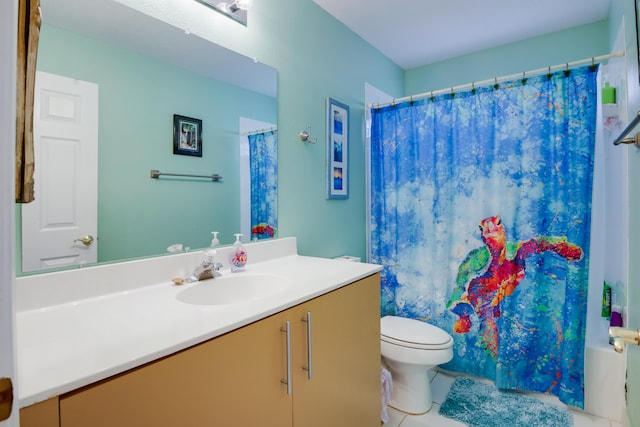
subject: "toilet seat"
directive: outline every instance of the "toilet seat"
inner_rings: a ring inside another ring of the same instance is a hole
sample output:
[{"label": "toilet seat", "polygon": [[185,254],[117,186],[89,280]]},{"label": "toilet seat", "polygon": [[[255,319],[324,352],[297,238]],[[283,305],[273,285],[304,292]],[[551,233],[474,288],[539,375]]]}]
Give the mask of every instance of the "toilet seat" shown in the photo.
[{"label": "toilet seat", "polygon": [[433,350],[446,349],[452,347],[453,343],[453,338],[445,331],[433,325],[418,320],[393,316],[386,316],[381,319],[381,340],[387,343],[409,348],[427,350]]}]

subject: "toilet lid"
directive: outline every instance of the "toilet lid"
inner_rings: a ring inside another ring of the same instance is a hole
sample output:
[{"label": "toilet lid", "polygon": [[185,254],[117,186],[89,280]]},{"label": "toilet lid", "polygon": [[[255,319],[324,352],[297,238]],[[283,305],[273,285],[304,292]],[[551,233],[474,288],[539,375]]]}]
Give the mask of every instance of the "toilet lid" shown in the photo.
[{"label": "toilet lid", "polygon": [[436,349],[450,347],[453,341],[451,336],[445,331],[433,325],[418,320],[393,316],[386,316],[381,319],[381,339],[389,343],[407,347],[427,349]]}]

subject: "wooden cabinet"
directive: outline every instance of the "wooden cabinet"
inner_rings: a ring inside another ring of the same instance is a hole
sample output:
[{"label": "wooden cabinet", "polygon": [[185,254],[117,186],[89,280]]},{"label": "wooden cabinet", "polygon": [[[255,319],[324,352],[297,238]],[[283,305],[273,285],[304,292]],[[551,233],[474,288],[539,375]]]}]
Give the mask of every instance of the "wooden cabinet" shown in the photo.
[{"label": "wooden cabinet", "polygon": [[[165,426],[211,426],[312,427],[316,426],[351,427],[380,426],[380,410],[379,278],[377,274],[209,341],[100,382],[60,396],[59,401],[60,427]],[[287,358],[287,334],[283,331],[288,321],[290,338],[290,359]],[[290,365],[290,395],[286,383],[288,361]],[[21,427],[31,427],[22,422]]]},{"label": "wooden cabinet", "polygon": [[20,409],[20,427],[59,427],[59,404],[58,397],[56,396],[45,401]]},{"label": "wooden cabinet", "polygon": [[302,345],[294,344],[297,373],[293,376],[293,387],[294,427],[352,427],[379,426],[381,407],[380,366],[380,329],[379,276],[375,275],[291,309],[295,313],[294,318],[301,319],[311,312],[312,359],[311,363],[312,371],[311,380],[302,366],[307,364],[306,322],[299,322],[301,327],[295,336]]},{"label": "wooden cabinet", "polygon": [[62,396],[60,400],[60,422],[62,427],[130,427],[152,426],[157,427],[196,426],[291,426],[292,401],[280,379],[285,376],[286,369],[284,334],[279,331],[286,318],[281,313],[134,370]]}]

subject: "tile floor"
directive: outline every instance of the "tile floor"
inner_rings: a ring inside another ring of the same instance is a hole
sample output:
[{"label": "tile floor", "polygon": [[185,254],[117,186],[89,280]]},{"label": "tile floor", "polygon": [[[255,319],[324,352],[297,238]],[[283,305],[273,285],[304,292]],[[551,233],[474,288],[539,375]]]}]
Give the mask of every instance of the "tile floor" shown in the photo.
[{"label": "tile floor", "polygon": [[[389,421],[383,424],[383,427],[464,427],[467,425],[439,415],[438,411],[441,403],[443,403],[449,390],[455,379],[455,376],[449,374],[438,370],[432,377],[431,383],[434,402],[432,409],[428,413],[421,415],[408,415],[388,407]],[[606,419],[593,416],[577,410],[572,410],[574,421],[574,427],[623,427],[621,423],[611,421]],[[547,395],[532,393],[531,396],[538,398],[546,402],[555,404],[562,405],[557,398]]]}]

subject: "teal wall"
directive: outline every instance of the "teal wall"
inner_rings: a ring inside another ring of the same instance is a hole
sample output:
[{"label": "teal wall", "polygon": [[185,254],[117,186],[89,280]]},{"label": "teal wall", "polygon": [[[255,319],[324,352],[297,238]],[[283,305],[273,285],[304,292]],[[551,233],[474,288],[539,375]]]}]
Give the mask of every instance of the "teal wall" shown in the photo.
[{"label": "teal wall", "polygon": [[[247,28],[228,19],[219,22],[216,12],[211,11],[214,28],[210,40],[278,69],[279,183],[279,236],[297,236],[299,252],[304,255],[330,257],[346,254],[366,257],[366,197],[364,129],[364,84],[368,83],[389,94],[411,94],[530,69],[607,53],[607,22],[601,22],[430,65],[405,72],[310,0],[283,0],[279,2],[254,2]],[[325,105],[327,96],[350,105],[350,175],[348,200],[326,200]],[[319,142],[314,145],[301,143],[298,134],[309,125]],[[139,168],[145,175],[150,167]]]},{"label": "teal wall", "polygon": [[[368,83],[389,94],[409,94],[458,84],[607,53],[607,22],[602,22],[492,50],[427,67],[427,74],[435,76],[422,83],[424,69],[404,72],[310,0],[284,0],[280,2],[255,2],[250,14],[248,28],[232,28],[234,37],[228,40],[222,35],[216,41],[279,70],[279,215],[281,236],[297,236],[300,254],[330,257],[345,254],[366,257],[366,209],[364,131],[364,82]],[[351,112],[350,181],[350,199],[345,201],[325,200],[325,100],[328,96],[350,105]],[[300,144],[297,135],[309,123],[320,142],[313,146]]]},{"label": "teal wall", "polygon": [[609,53],[608,21],[602,21],[513,43],[413,69],[406,71],[405,90],[406,96],[470,83],[547,67]]},{"label": "teal wall", "polygon": [[[240,231],[239,166],[239,116],[273,123],[277,122],[277,99],[186,71],[132,52],[77,35],[56,27],[44,25],[41,34],[38,64],[40,70],[96,83],[99,87],[99,174],[98,178],[99,262],[164,253],[169,244],[178,243],[195,248],[209,246],[211,230],[220,230],[226,244],[232,244],[233,233]],[[174,113],[203,120],[203,154],[201,158],[173,154],[172,130]],[[216,183],[201,179],[150,179],[150,169],[173,173],[187,173],[203,175],[220,174],[224,182]]]},{"label": "teal wall", "polygon": [[[279,142],[278,153],[279,169],[278,180],[279,192],[278,207],[280,236],[297,236],[299,253],[305,255],[331,257],[347,254],[364,257],[366,249],[366,204],[364,126],[364,85],[368,82],[388,93],[402,93],[403,71],[397,66],[310,0],[282,0],[276,2],[256,1],[249,14],[249,22],[246,28],[232,22],[221,23],[222,31],[216,42],[276,68],[279,74],[278,109]],[[326,200],[325,105],[328,96],[350,106],[349,200]],[[301,143],[298,134],[310,124],[313,138],[318,137],[318,143],[314,145]]]}]

